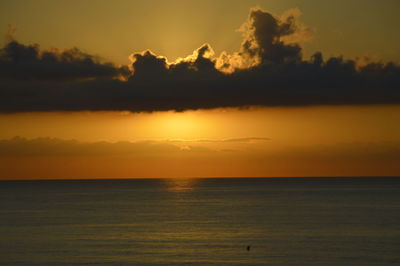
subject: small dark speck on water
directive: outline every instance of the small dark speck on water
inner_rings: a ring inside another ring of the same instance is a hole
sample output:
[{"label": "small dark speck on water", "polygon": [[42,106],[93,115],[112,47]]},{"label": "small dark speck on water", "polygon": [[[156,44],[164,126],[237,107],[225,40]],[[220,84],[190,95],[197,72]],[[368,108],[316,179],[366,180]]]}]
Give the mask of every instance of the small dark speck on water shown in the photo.
[{"label": "small dark speck on water", "polygon": [[250,251],[251,246],[247,246],[246,250],[247,248],[247,251]]}]

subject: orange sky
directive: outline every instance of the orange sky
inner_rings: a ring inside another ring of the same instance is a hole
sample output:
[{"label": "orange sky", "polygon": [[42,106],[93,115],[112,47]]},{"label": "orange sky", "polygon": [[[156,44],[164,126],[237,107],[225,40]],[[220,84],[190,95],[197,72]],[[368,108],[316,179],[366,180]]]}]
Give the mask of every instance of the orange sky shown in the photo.
[{"label": "orange sky", "polygon": [[[194,177],[275,177],[308,176],[400,176],[400,105],[391,103],[383,89],[375,91],[378,104],[370,104],[371,99],[347,105],[339,101],[327,106],[317,102],[281,103],[282,107],[264,107],[275,104],[242,108],[248,104],[225,105],[224,98],[217,94],[220,106],[240,106],[236,108],[214,108],[207,105],[187,107],[179,100],[171,109],[188,111],[163,111],[146,112],[112,111],[122,109],[97,109],[79,105],[79,97],[72,99],[82,111],[61,111],[36,112],[43,109],[22,109],[30,104],[32,99],[18,98],[11,106],[18,108],[0,109],[0,179],[117,178]],[[9,29],[5,43],[18,39],[21,50],[33,48],[28,44],[39,43],[43,48],[35,60],[42,62],[43,51],[52,46],[46,53],[56,55],[53,59],[59,63],[63,49],[77,46],[84,54],[68,51],[72,61],[62,61],[60,65],[87,66],[85,59],[101,58],[90,63],[106,73],[102,76],[57,76],[55,81],[46,79],[48,73],[39,73],[38,78],[28,71],[27,76],[0,75],[0,95],[6,95],[15,85],[16,97],[24,97],[24,86],[46,92],[68,106],[70,98],[64,101],[56,86],[67,84],[80,93],[93,81],[117,83],[117,73],[123,93],[130,84],[141,85],[150,90],[150,95],[166,95],[174,89],[146,86],[158,78],[154,71],[142,79],[135,80],[134,64],[146,55],[145,50],[150,49],[147,56],[151,59],[166,60],[165,55],[169,60],[161,72],[171,70],[175,59],[189,55],[198,47],[206,48],[204,58],[197,49],[192,57],[179,62],[190,71],[200,72],[197,60],[215,64],[213,70],[221,70],[221,75],[246,70],[262,65],[266,57],[256,34],[255,18],[249,15],[249,8],[258,7],[250,12],[263,12],[264,8],[276,14],[275,18],[283,25],[288,14],[294,15],[293,32],[272,36],[271,42],[287,38],[282,44],[287,48],[304,48],[297,53],[307,60],[314,52],[322,51],[326,57],[343,55],[355,61],[348,62],[334,57],[340,66],[354,63],[357,72],[364,63],[375,61],[385,70],[383,62],[399,60],[398,1],[388,1],[384,5],[375,1],[332,1],[328,4],[322,1],[204,1],[201,5],[195,1],[146,2],[120,0],[117,5],[112,1],[88,1],[80,2],[76,11],[76,1],[15,1],[0,5],[0,26]],[[132,110],[161,110],[167,104],[155,97],[154,104],[139,92],[139,100],[135,103],[145,108]],[[346,88],[332,88],[334,97],[354,97]],[[244,49],[247,40],[259,53],[257,58],[249,56],[253,50]],[[46,96],[39,94],[39,107],[48,103]],[[247,88],[241,93],[249,92],[249,99],[258,91]],[[10,63],[0,53],[1,63]],[[227,62],[230,68],[223,70],[222,65]],[[115,64],[103,64],[104,59]],[[43,68],[51,74],[53,69]],[[261,96],[274,98],[267,93]],[[105,106],[115,106],[106,101]],[[215,50],[215,57],[208,56]]]},{"label": "orange sky", "polygon": [[[164,177],[233,177],[316,176],[374,176],[378,175],[393,176],[399,175],[400,169],[398,162],[400,151],[400,126],[397,122],[400,116],[400,106],[365,106],[361,107],[260,108],[245,110],[223,109],[177,113],[169,112],[142,114],[104,112],[96,113],[34,113],[7,115],[0,115],[0,139],[8,139],[0,143],[1,150],[0,155],[0,179],[82,178],[131,178]],[[18,134],[22,139],[10,139]]]},{"label": "orange sky", "polygon": [[119,64],[127,64],[130,53],[150,49],[156,53],[167,56],[171,61],[189,54],[196,48],[206,42],[211,44],[218,54],[224,50],[229,52],[236,51],[241,41],[241,34],[236,31],[246,19],[249,8],[258,6],[279,15],[292,8],[299,8],[303,14],[301,18],[303,22],[314,30],[313,41],[304,43],[307,58],[316,51],[320,51],[329,56],[336,55],[344,55],[351,58],[366,56],[387,60],[400,60],[398,49],[400,42],[397,26],[400,21],[398,14],[400,2],[396,0],[377,1],[373,0],[347,0],[325,1],[295,0],[244,0],[240,1],[222,0],[205,0],[201,1],[189,0],[172,0],[166,1],[150,0],[146,1],[136,0],[74,0],[64,1],[40,0],[15,0],[0,2],[0,28],[6,30],[8,24],[15,26],[18,39],[25,43],[39,43],[46,47],[69,48],[75,46],[85,51],[99,55]]}]

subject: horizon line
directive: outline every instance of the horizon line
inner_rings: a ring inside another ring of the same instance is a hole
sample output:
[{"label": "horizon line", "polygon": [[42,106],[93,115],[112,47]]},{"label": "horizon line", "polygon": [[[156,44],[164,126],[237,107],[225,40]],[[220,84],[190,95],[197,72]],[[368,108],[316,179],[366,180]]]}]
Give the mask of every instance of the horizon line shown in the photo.
[{"label": "horizon line", "polygon": [[377,178],[400,178],[400,176],[380,176],[369,176],[284,176],[278,177],[280,176],[268,177],[141,177],[119,178],[47,178],[37,178],[29,179],[25,178],[11,179],[0,179],[0,182],[19,181],[80,181],[118,181],[137,180],[174,179],[319,179],[317,178],[324,179],[354,179]]}]

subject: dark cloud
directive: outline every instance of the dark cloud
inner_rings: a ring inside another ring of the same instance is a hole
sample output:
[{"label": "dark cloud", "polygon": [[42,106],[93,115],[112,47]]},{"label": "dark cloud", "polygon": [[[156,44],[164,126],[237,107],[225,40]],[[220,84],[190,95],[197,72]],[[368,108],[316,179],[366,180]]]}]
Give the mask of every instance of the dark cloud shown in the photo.
[{"label": "dark cloud", "polygon": [[97,78],[111,78],[128,74],[128,68],[118,68],[110,63],[101,63],[99,58],[80,51],[78,48],[74,48],[61,51],[55,50],[57,49],[41,51],[39,45],[25,45],[11,39],[0,51],[0,78],[8,79],[27,80],[67,80]]},{"label": "dark cloud", "polygon": [[251,9],[247,22],[241,28],[244,39],[238,52],[231,54],[223,53],[217,58],[209,44],[204,44],[190,56],[171,63],[164,57],[156,55],[150,51],[130,55],[132,63],[130,67],[117,67],[111,64],[102,63],[95,57],[74,49],[62,51],[41,51],[37,45],[24,45],[12,40],[1,50],[0,63],[0,112],[106,110],[151,111],[201,109],[224,107],[269,106],[282,106],[372,104],[400,104],[400,66],[395,63],[370,62],[361,66],[357,61],[336,57],[324,59],[322,53],[316,53],[309,59],[303,59],[300,42],[310,31],[298,21],[298,12],[289,12],[280,18],[260,9]]},{"label": "dark cloud", "polygon": [[285,44],[282,39],[286,36],[290,36],[296,32],[295,21],[294,16],[289,16],[286,20],[282,21],[276,18],[271,14],[260,9],[254,9],[250,11],[249,21],[245,25],[246,37],[242,45],[242,52],[248,55],[249,57],[258,58],[261,64],[270,63],[281,63],[291,61],[297,61],[301,59],[301,47],[297,44]]}]

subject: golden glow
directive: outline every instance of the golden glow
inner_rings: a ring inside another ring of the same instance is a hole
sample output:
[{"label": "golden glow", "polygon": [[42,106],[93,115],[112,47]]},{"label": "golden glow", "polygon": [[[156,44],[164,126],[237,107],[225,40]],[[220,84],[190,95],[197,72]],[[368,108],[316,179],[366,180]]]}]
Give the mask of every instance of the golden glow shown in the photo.
[{"label": "golden glow", "polygon": [[6,139],[18,136],[29,138],[50,137],[65,139],[73,139],[90,142],[103,140],[108,141],[168,140],[175,139],[191,140],[208,139],[220,140],[225,139],[255,137],[267,137],[272,139],[272,143],[285,143],[320,144],[359,141],[363,142],[384,141],[398,141],[400,134],[400,106],[362,106],[358,107],[344,106],[340,107],[279,108],[260,108],[245,110],[227,109],[205,110],[182,112],[162,112],[134,114],[127,112],[89,112],[67,113],[34,113],[6,114],[0,115],[0,139]]},{"label": "golden glow", "polygon": [[[43,140],[44,149],[37,148],[33,154],[15,154],[12,150],[0,149],[0,178],[102,178],[169,177],[300,176],[337,175],[400,175],[398,156],[400,137],[400,105],[384,106],[344,106],[232,109],[201,110],[197,111],[140,113],[118,112],[34,113],[0,114],[0,140],[9,139],[19,136],[30,139],[40,138],[75,139],[85,144],[79,147],[87,153],[68,154],[69,147],[61,147],[56,155],[44,152],[51,141]],[[196,58],[195,49],[206,43],[213,47],[219,66],[228,59],[236,65],[240,64],[238,56],[227,56],[239,50],[243,37],[237,30],[246,20],[249,9],[257,5],[278,15],[293,7],[293,0],[247,1],[220,0],[188,1],[179,0],[161,1],[157,0],[139,1],[126,0],[114,1],[97,1],[94,9],[92,1],[79,1],[79,9],[74,1],[26,0],[22,1],[8,1],[0,4],[0,28],[5,29],[10,22],[17,28],[16,39],[25,44],[39,43],[44,49],[51,47],[66,48],[77,47],[83,51],[101,56],[105,60],[124,65],[130,64],[128,57],[132,53],[149,50],[168,59],[169,63]],[[400,40],[397,27],[387,26],[399,24],[398,8],[400,1],[392,1],[383,5],[377,1],[364,1],[365,8],[358,8],[362,0],[347,1],[345,9],[340,1],[333,1],[328,5],[315,1],[297,1],[304,23],[316,31],[314,41],[303,45],[304,59],[320,50],[325,56],[340,55],[349,58],[377,55],[377,59],[396,61],[400,59],[398,51]],[[168,180],[171,192],[193,188],[193,180]],[[105,154],[100,152],[106,146],[116,150],[121,146],[130,148],[121,153]],[[252,138],[271,139],[267,141],[245,141]],[[340,13],[341,19],[326,19]],[[106,141],[105,145],[92,144],[99,141]],[[94,150],[84,150],[93,145]],[[218,57],[226,50],[225,57]],[[129,144],[120,141],[134,142]]]},{"label": "golden glow", "polygon": [[197,179],[189,178],[170,178],[172,179],[167,179],[163,182],[166,186],[166,190],[170,192],[185,192],[192,191],[198,181]]},{"label": "golden glow", "polygon": [[[75,1],[26,0],[4,2],[0,9],[0,28],[5,30],[10,22],[18,29],[16,35],[18,40],[29,43],[39,43],[45,47],[71,48],[76,46],[85,51],[97,54],[118,64],[129,64],[127,57],[132,53],[149,49],[160,55],[168,57],[171,61],[187,55],[204,43],[210,43],[218,55],[223,51],[230,53],[238,50],[242,39],[241,34],[236,31],[246,19],[249,9],[257,5],[276,14],[283,14],[286,10],[297,7],[302,11],[304,22],[316,31],[315,41],[305,44],[304,53],[306,58],[318,50],[328,55],[344,55],[349,58],[376,55],[385,60],[399,60],[398,48],[400,39],[397,33],[397,27],[388,27],[388,25],[397,25],[399,20],[397,12],[399,4],[397,0],[383,5],[377,1],[363,1],[359,0],[349,1],[345,6],[339,1],[332,1],[328,6],[322,1],[298,1],[295,5],[293,0],[275,0],[265,1],[253,0],[241,1],[223,0],[184,1],[180,0],[160,1],[156,0],[140,1],[125,0],[113,1],[96,1],[96,8],[93,8],[93,1],[80,1],[78,9]],[[343,17],[339,20],[326,19],[340,13]],[[360,2],[365,8],[360,9]],[[51,20],[52,27],[47,26]],[[347,23],[354,20],[358,23]],[[72,21],[70,14],[74,14]],[[380,36],[372,39],[371,36]]]},{"label": "golden glow", "polygon": [[160,132],[164,136],[161,138],[168,139],[192,139],[205,134],[213,127],[212,121],[207,121],[204,116],[193,112],[179,113],[167,112],[169,113],[161,113],[157,114],[153,121],[152,126],[152,130]]},{"label": "golden glow", "polygon": [[[223,109],[182,112],[163,112],[136,114],[121,112],[37,113],[0,115],[0,139],[9,139],[18,135],[30,139],[41,137],[48,137],[60,139],[75,139],[84,143],[71,156],[69,147],[65,145],[55,151],[47,150],[53,146],[51,140],[42,139],[43,148],[37,148],[31,156],[29,152],[21,154],[9,153],[4,149],[0,152],[0,179],[15,178],[104,178],[209,177],[324,176],[369,175],[399,175],[398,154],[400,147],[400,106],[364,106],[360,107],[345,106],[341,107],[279,108],[255,108],[247,110]],[[173,184],[171,190],[187,189],[190,183]],[[109,150],[104,151],[104,144],[85,145],[96,141],[108,141]],[[128,141],[134,143],[129,145],[125,143],[113,144],[119,141]],[[252,138],[267,138],[260,141],[252,141]],[[124,153],[117,153],[121,146]],[[17,146],[17,151],[25,146]]]}]

